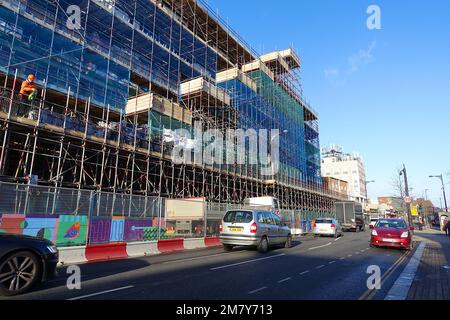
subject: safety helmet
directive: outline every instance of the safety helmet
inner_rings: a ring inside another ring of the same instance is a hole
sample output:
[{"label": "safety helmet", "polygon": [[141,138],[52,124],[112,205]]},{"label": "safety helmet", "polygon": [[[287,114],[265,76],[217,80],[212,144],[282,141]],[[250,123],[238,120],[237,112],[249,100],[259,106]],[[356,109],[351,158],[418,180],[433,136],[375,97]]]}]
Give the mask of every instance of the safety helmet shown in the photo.
[{"label": "safety helmet", "polygon": [[29,82],[33,82],[35,80],[35,76],[33,74],[29,74],[27,78],[27,79]]}]

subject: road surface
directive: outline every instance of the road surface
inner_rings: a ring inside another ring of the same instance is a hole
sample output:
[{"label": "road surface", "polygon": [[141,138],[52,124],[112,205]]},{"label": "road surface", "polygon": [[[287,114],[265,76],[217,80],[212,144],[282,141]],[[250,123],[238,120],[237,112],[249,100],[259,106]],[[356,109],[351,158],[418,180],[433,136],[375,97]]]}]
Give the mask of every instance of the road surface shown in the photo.
[{"label": "road surface", "polygon": [[[27,294],[10,298],[2,297],[0,299],[65,299],[78,300],[101,299],[158,299],[247,300],[350,299],[383,299],[407,262],[410,254],[399,250],[370,248],[369,243],[370,232],[346,233],[340,238],[316,238],[309,236],[297,239],[290,249],[274,248],[264,255],[252,250],[237,248],[231,252],[224,252],[222,248],[215,248],[182,252],[135,259],[94,263],[81,265],[81,290],[69,290],[66,285],[68,276],[66,267],[59,268],[59,276],[47,282]],[[373,265],[379,266],[383,275],[381,289],[368,291],[366,283],[369,276],[367,268]]]}]

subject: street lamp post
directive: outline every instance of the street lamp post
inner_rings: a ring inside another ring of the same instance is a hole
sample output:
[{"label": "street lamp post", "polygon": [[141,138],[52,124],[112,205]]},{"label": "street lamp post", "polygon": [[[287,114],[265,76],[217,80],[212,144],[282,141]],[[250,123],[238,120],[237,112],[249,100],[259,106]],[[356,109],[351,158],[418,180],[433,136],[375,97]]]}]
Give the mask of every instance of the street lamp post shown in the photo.
[{"label": "street lamp post", "polygon": [[366,179],[365,184],[365,190],[366,204],[367,206],[368,200],[368,196],[367,185],[370,183],[374,183],[375,181],[376,180],[371,180],[367,181]]},{"label": "street lamp post", "polygon": [[[400,176],[403,175],[405,184],[405,191],[406,197],[409,197],[409,190],[407,176],[406,168],[404,164],[403,163],[403,168],[400,172],[399,174]],[[407,211],[409,226],[412,226],[412,220],[410,203],[406,203],[407,207]]]},{"label": "street lamp post", "polygon": [[443,196],[444,198],[445,212],[448,212],[447,200],[446,199],[445,187],[444,183],[443,176],[442,174],[438,175],[430,175],[429,178],[439,178],[441,180]]}]

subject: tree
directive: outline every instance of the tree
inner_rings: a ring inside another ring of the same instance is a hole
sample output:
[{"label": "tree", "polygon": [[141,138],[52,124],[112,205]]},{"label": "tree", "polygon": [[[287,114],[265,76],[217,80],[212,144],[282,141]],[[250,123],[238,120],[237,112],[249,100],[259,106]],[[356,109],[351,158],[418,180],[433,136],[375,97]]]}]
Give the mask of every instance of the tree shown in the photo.
[{"label": "tree", "polygon": [[[406,205],[403,200],[406,197],[405,184],[403,175],[399,174],[403,168],[402,167],[398,167],[395,174],[391,177],[391,181],[392,191],[393,189],[392,197],[397,198],[400,200],[401,204],[401,209],[405,212],[407,208]],[[415,199],[415,196],[413,192],[414,188],[414,187],[409,181],[409,192],[411,197]]]},{"label": "tree", "polygon": [[[391,177],[391,185],[393,189],[393,191],[392,196],[395,197],[403,199],[406,197],[405,184],[403,175],[398,174],[402,171],[402,167],[398,167],[395,174]],[[412,198],[416,198],[417,197],[414,191],[415,189],[414,185],[409,181],[408,180],[409,194]]]}]

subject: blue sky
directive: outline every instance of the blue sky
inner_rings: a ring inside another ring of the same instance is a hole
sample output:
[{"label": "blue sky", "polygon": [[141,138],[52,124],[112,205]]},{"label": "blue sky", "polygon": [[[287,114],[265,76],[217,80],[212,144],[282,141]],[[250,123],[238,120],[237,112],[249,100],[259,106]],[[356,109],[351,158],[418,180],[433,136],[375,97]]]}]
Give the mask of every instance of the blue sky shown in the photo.
[{"label": "blue sky", "polygon": [[[400,166],[405,163],[415,196],[422,196],[425,189],[429,189],[428,196],[438,206],[441,193],[439,179],[429,179],[428,174],[450,173],[450,1],[446,0],[372,0],[282,0],[278,1],[260,0],[208,0],[209,6],[219,9],[219,13],[257,52],[267,52],[293,45],[302,59],[302,81],[305,97],[320,114],[321,146],[333,143],[342,145],[347,152],[358,151],[365,160],[368,179],[377,181],[369,185],[369,196],[374,197],[392,194],[391,180]],[[366,27],[367,9],[373,3],[381,8],[382,30],[370,30]],[[447,188],[450,196],[450,183]],[[450,182],[450,175],[445,178]]]}]

